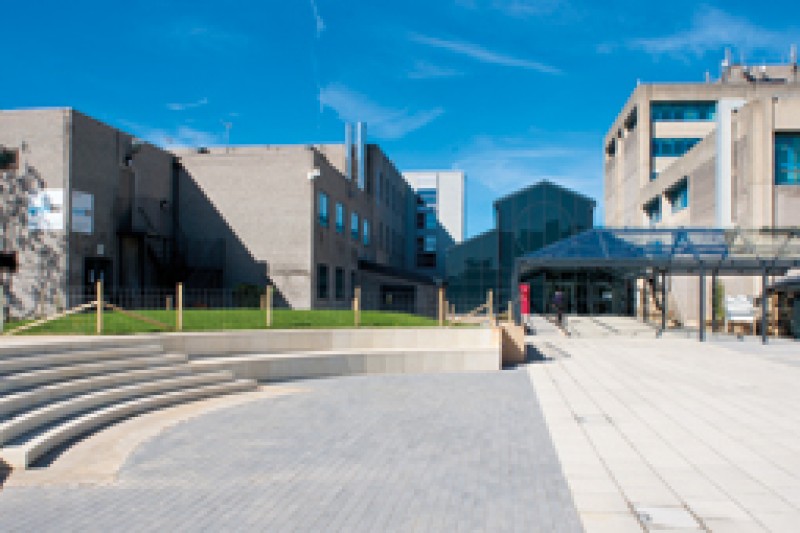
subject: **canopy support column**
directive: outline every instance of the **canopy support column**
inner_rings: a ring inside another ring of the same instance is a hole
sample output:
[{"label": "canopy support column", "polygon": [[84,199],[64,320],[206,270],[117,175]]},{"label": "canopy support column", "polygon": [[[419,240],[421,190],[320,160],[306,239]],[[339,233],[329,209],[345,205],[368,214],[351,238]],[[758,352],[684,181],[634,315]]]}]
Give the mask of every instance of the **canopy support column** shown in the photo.
[{"label": "canopy support column", "polygon": [[718,286],[718,269],[712,270],[711,283],[711,294],[712,308],[711,325],[711,329],[712,333],[716,332],[718,328],[716,312],[717,314],[718,310],[716,307],[718,294],[717,284]]},{"label": "canopy support column", "polygon": [[701,267],[699,277],[699,341],[703,343],[706,339],[705,325],[706,297],[706,277],[704,268]]},{"label": "canopy support column", "polygon": [[767,289],[768,283],[768,272],[766,268],[762,269],[762,303],[761,331],[762,343],[767,345],[768,339],[767,335],[768,323],[768,316],[769,310]]},{"label": "canopy support column", "polygon": [[667,327],[667,292],[666,283],[667,275],[666,270],[661,272],[661,332],[666,331]]}]

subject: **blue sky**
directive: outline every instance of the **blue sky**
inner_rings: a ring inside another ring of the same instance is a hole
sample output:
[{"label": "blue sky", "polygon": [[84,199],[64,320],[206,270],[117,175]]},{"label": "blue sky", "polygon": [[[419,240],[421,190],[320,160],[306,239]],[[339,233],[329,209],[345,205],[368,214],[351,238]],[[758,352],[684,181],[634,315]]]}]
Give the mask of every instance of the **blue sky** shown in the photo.
[{"label": "blue sky", "polygon": [[730,2],[716,4],[677,0],[671,2],[534,0],[439,0],[391,2],[328,0],[273,0],[242,2],[170,2],[15,2],[4,7],[0,47],[4,50],[0,102],[2,108],[70,106],[160,145],[210,145],[224,142],[225,121],[231,123],[231,144],[341,142],[344,121],[367,120],[371,142],[380,144],[401,170],[459,167],[467,172],[467,233],[472,236],[493,226],[491,200],[545,177],[599,199],[598,221],[602,221],[602,137],[638,81],[702,81],[707,70],[716,77],[726,45],[751,63],[786,61],[791,43],[800,43],[800,22],[796,2]]}]

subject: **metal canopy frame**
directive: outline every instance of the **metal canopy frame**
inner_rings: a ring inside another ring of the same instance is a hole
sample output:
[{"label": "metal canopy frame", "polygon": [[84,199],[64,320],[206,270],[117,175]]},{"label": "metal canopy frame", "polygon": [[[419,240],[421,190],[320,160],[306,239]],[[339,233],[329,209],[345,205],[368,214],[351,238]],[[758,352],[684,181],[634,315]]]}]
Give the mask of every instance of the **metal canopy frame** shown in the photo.
[{"label": "metal canopy frame", "polygon": [[[766,331],[768,312],[766,304],[767,278],[771,275],[785,275],[788,270],[800,267],[800,228],[731,229],[699,228],[595,228],[555,243],[521,257],[515,261],[513,290],[517,292],[517,281],[539,274],[605,270],[614,270],[623,278],[648,278],[652,276],[683,275],[697,275],[699,279],[700,309],[699,340],[705,340],[705,277],[710,274],[713,280],[720,275],[762,276],[762,342],[767,343]],[[666,299],[662,281],[662,329],[666,328]]]}]

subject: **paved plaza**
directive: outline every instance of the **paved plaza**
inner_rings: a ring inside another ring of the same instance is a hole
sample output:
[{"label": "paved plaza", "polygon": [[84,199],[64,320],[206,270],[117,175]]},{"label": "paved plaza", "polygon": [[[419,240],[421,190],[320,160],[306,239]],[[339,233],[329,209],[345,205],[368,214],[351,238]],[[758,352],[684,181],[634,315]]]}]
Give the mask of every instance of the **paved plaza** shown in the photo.
[{"label": "paved plaza", "polygon": [[223,409],[177,424],[136,449],[120,471],[116,481],[107,485],[18,487],[10,483],[0,494],[0,531],[161,531],[168,530],[333,531],[576,531],[582,530],[528,376],[523,369],[496,373],[351,377],[299,382],[298,392]]},{"label": "paved plaza", "polygon": [[[265,386],[264,390],[196,414],[185,421],[148,429],[133,419],[78,443],[38,474],[11,476],[0,493],[0,531],[220,531],[578,531],[623,533],[648,531],[795,532],[800,524],[800,356],[797,344],[726,341],[700,343],[695,340],[628,333],[622,322],[601,329],[622,334],[568,338],[545,326],[530,339],[537,361],[501,372],[452,374],[342,377]],[[91,463],[96,454],[97,464],[114,475],[69,473],[62,465]],[[107,452],[103,434],[137,436]]]}]

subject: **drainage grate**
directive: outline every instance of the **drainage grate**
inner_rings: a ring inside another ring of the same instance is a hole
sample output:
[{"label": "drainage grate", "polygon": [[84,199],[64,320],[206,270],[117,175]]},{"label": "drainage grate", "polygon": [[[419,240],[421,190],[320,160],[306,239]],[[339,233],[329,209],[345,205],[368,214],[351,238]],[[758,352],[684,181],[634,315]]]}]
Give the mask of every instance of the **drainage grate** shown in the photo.
[{"label": "drainage grate", "polygon": [[636,506],[634,508],[641,523],[645,526],[647,530],[672,529],[701,529],[701,525],[697,521],[685,508],[681,507]]}]

